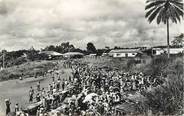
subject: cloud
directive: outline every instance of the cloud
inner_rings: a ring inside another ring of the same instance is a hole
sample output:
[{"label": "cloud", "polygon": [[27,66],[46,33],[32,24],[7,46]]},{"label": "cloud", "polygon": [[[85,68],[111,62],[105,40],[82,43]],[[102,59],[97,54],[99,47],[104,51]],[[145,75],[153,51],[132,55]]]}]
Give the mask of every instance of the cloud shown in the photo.
[{"label": "cloud", "polygon": [[[46,46],[52,44],[58,44],[62,42],[68,41],[72,43],[76,46],[82,48],[86,48],[86,44],[89,42],[93,42],[98,48],[102,48],[106,46],[120,46],[124,47],[162,45],[166,45],[166,26],[164,25],[149,24],[144,17],[145,12],[144,10],[145,4],[145,0],[99,0],[33,0],[0,0],[0,24],[1,22],[0,31],[0,42],[1,49],[15,50],[24,48],[27,49],[33,46],[38,49]],[[184,31],[184,24],[183,22],[180,24],[171,24],[171,29],[170,34],[171,38],[180,33]]]}]

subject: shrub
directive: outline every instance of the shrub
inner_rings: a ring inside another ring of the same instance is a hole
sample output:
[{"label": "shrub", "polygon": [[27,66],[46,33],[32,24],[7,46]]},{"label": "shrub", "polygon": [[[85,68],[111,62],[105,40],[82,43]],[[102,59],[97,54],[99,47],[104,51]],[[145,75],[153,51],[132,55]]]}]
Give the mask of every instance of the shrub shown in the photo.
[{"label": "shrub", "polygon": [[[159,86],[160,87],[155,88],[151,91],[148,91],[144,94],[148,100],[147,103],[150,108],[153,112],[153,113],[162,112],[165,114],[176,114],[183,108],[184,100],[184,87],[183,68],[183,60],[180,58],[173,58],[171,59],[166,61],[164,60],[158,60],[157,58],[153,64],[153,68],[150,70],[154,70],[153,73],[157,73],[155,72],[157,71],[161,73],[164,73],[166,76],[164,84]],[[157,67],[158,69],[155,68]]]},{"label": "shrub", "polygon": [[55,65],[54,62],[44,61],[39,62],[35,61],[36,62],[29,62],[19,65],[11,67],[5,69],[0,71],[0,81],[8,80],[13,79],[18,79],[20,76],[24,76],[22,77],[27,78],[32,77],[36,75],[38,76],[42,76],[44,73],[45,72],[49,70],[50,69],[54,68]]},{"label": "shrub", "polygon": [[180,111],[183,106],[184,101],[183,103],[184,87],[184,80],[181,75],[180,77],[175,77],[175,81],[171,80],[170,80],[163,85],[154,89],[153,91],[150,91],[145,94],[148,100],[149,101],[147,101],[150,108],[154,113],[161,112],[163,112],[165,114],[174,114]]}]

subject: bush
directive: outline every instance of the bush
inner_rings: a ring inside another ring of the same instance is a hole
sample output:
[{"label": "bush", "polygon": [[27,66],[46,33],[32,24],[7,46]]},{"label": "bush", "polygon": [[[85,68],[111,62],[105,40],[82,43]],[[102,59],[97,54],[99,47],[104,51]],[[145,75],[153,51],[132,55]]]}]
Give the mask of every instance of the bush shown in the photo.
[{"label": "bush", "polygon": [[[148,91],[144,94],[148,100],[147,103],[150,108],[153,112],[154,113],[162,112],[167,115],[170,114],[177,114],[183,108],[184,100],[184,87],[183,68],[183,60],[180,58],[171,59],[166,61],[164,60],[159,60],[161,59],[162,58],[157,59],[156,58],[153,64],[153,68],[152,69],[150,69],[154,71],[151,73],[156,73],[156,71],[157,71],[166,75],[165,81],[163,85],[158,86],[158,87],[153,89],[152,91]],[[157,67],[158,69],[155,68]]]},{"label": "bush", "polygon": [[174,114],[180,111],[183,107],[184,101],[183,102],[184,88],[184,80],[181,75],[180,77],[174,77],[176,81],[170,80],[163,85],[154,89],[153,91],[150,91],[145,94],[148,100],[149,101],[147,101],[150,108],[154,113],[161,112],[163,112],[165,114]]},{"label": "bush", "polygon": [[54,68],[55,65],[54,62],[44,61],[39,62],[35,61],[36,62],[29,62],[16,66],[10,67],[0,71],[0,81],[15,79],[17,79],[21,76],[25,78],[27,78],[32,77],[36,75],[37,76],[41,76],[47,71],[53,68]]}]

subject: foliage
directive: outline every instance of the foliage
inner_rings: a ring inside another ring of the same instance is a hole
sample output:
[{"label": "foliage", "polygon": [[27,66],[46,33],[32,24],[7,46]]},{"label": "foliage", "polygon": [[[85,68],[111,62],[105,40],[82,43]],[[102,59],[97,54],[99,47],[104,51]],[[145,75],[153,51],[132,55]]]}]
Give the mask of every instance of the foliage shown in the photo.
[{"label": "foliage", "polygon": [[145,18],[146,17],[150,23],[155,19],[157,20],[157,24],[160,24],[162,22],[167,25],[167,40],[168,54],[168,58],[170,57],[169,50],[170,46],[169,27],[169,22],[170,20],[174,23],[180,22],[182,19],[184,13],[183,8],[183,0],[147,0],[146,2],[147,4],[145,8],[146,12]]},{"label": "foliage", "polygon": [[180,35],[175,37],[175,38],[172,42],[172,46],[175,47],[182,47],[184,42],[184,33],[180,34]]},{"label": "foliage", "polygon": [[145,8],[146,12],[146,13],[145,17],[148,18],[148,21],[151,22],[156,18],[157,18],[157,24],[160,24],[162,21],[165,25],[169,19],[173,22],[176,23],[179,21],[181,21],[183,16],[183,0],[147,0],[147,4]]},{"label": "foliage", "polygon": [[61,44],[56,46],[52,45],[48,46],[47,47],[42,50],[44,51],[55,51],[60,53],[73,52],[75,49],[74,45],[73,45],[68,42],[65,42],[61,43]]},{"label": "foliage", "polygon": [[87,52],[90,53],[97,53],[96,47],[95,47],[93,43],[89,42],[87,45]]},{"label": "foliage", "polygon": [[148,99],[148,104],[151,110],[155,113],[159,112],[163,112],[165,114],[174,114],[179,112],[183,107],[183,103],[184,103],[183,99],[184,93],[184,78],[183,80],[182,76],[173,76],[172,79],[168,80],[168,82],[165,82],[165,84],[157,88],[156,88],[152,91],[150,91],[145,94],[147,99]]},{"label": "foliage", "polygon": [[162,57],[161,57],[154,59],[151,65],[152,66],[147,68],[151,68],[153,74],[151,74],[157,76],[160,72],[161,73],[164,75],[165,75],[165,80],[164,84],[150,91],[146,91],[146,93],[144,94],[148,100],[147,99],[147,103],[151,110],[155,113],[162,112],[165,114],[175,114],[179,112],[183,107],[184,101],[184,87],[183,68],[183,64],[182,57],[174,57],[168,60],[163,60],[166,58]]},{"label": "foliage", "polygon": [[[5,53],[5,58],[4,56],[5,62],[4,60],[5,66],[6,67],[10,67],[15,65],[19,65],[24,63],[28,61],[33,61],[41,59],[41,56],[39,55],[39,51],[32,49],[28,49],[30,50],[21,50],[8,52],[7,50]],[[0,56],[0,65],[2,64],[3,60],[2,56],[1,58]]]},{"label": "foliage", "polygon": [[[44,72],[45,72],[53,68],[56,65],[52,62],[48,61],[43,61],[39,62],[33,61],[35,62],[28,62],[20,65],[7,68],[0,71],[0,81],[8,80],[13,79],[17,79],[21,76],[25,77],[26,78],[32,77],[35,76],[36,73],[39,77],[40,76],[44,74]],[[37,70],[34,70],[35,69]]]},{"label": "foliage", "polygon": [[97,52],[97,56],[101,56],[102,54],[110,51],[109,49],[97,49],[96,54]]}]

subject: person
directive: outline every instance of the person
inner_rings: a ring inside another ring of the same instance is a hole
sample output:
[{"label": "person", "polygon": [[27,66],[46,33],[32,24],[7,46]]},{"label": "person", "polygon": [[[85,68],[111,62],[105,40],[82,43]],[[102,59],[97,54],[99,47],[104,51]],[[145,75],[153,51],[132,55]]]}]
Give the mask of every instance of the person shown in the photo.
[{"label": "person", "polygon": [[60,82],[61,80],[61,78],[59,74],[58,79]]},{"label": "person", "polygon": [[51,92],[53,88],[51,84],[49,84],[49,91]]},{"label": "person", "polygon": [[9,99],[5,99],[6,109],[6,115],[8,115],[11,111],[10,107],[11,103]]},{"label": "person", "polygon": [[43,98],[46,93],[46,90],[45,92],[44,88],[42,88],[41,94],[41,98],[42,96]]},{"label": "person", "polygon": [[40,91],[40,80],[37,84],[37,91]]},{"label": "person", "polygon": [[19,106],[17,102],[15,105],[15,113],[19,111]]},{"label": "person", "polygon": [[30,86],[29,97],[29,102],[33,102],[34,89],[31,87]]},{"label": "person", "polygon": [[46,100],[47,100],[43,95],[42,102],[43,107],[47,108],[45,107],[47,107],[47,103]]},{"label": "person", "polygon": [[40,94],[38,92],[36,96],[36,100],[37,102],[41,101],[40,96]]},{"label": "person", "polygon": [[63,80],[62,85],[62,90],[66,89],[65,88],[65,84]]},{"label": "person", "polygon": [[73,81],[72,80],[70,75],[69,78],[69,82]]},{"label": "person", "polygon": [[55,77],[53,75],[52,77],[52,82],[56,81],[55,80]]},{"label": "person", "polygon": [[57,90],[61,89],[60,88],[60,80],[58,79],[56,86]]},{"label": "person", "polygon": [[19,80],[23,80],[22,75],[21,77],[20,75]]},{"label": "person", "polygon": [[56,87],[56,84],[53,80],[52,85],[53,89],[57,88]]}]

